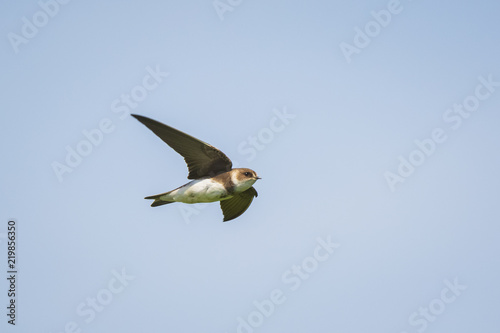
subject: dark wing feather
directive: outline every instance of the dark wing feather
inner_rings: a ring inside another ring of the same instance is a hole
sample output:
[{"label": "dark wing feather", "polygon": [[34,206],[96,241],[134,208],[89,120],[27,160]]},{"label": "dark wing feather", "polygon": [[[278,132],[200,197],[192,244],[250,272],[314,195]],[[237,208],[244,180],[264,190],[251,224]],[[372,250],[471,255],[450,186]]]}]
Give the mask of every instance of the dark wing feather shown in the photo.
[{"label": "dark wing feather", "polygon": [[229,199],[220,201],[221,208],[223,212],[224,217],[223,221],[225,222],[233,219],[238,217],[245,212],[252,202],[254,197],[258,197],[258,194],[254,187],[252,187],[247,190],[243,192],[236,195]]},{"label": "dark wing feather", "polygon": [[218,173],[228,171],[232,169],[232,162],[226,155],[216,148],[206,143],[176,129],[154,120],[143,116],[132,114],[133,116],[152,131],[179,154],[183,156],[189,170],[188,179],[197,179],[206,176],[212,176]]}]

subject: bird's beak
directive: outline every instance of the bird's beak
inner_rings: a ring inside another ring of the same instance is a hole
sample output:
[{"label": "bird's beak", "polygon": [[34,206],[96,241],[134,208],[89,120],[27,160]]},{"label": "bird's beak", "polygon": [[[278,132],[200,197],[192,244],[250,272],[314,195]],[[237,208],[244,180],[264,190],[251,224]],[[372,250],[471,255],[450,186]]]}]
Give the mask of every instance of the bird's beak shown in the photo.
[{"label": "bird's beak", "polygon": [[257,180],[262,179],[261,177],[256,176],[256,178]]}]

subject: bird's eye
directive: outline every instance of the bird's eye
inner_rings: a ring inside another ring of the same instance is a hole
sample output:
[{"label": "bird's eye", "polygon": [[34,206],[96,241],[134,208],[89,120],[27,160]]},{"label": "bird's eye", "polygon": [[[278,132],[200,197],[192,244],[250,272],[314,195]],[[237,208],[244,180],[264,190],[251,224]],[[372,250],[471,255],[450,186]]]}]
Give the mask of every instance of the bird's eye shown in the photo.
[{"label": "bird's eye", "polygon": [[249,172],[245,172],[244,175],[248,177],[252,176],[251,175],[251,173]]}]

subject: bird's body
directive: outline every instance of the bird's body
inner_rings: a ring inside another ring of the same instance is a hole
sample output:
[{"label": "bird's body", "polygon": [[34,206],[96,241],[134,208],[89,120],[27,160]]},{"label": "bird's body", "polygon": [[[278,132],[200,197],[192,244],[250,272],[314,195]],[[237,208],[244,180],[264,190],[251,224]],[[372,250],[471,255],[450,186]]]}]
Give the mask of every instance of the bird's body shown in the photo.
[{"label": "bird's body", "polygon": [[239,177],[239,173],[252,172],[252,170],[244,168],[240,168],[225,172],[213,177],[204,177],[190,182],[171,191],[157,195],[146,197],[146,199],[155,199],[154,206],[175,202],[190,203],[206,203],[224,200],[232,198],[234,194],[238,194],[247,190],[255,183],[256,179],[244,179],[248,177]]},{"label": "bird's body", "polygon": [[165,193],[147,198],[155,199],[154,206],[174,202],[179,202],[191,204],[196,203],[207,203],[219,201],[229,197],[229,191],[224,186],[224,185],[215,181],[209,177],[194,180],[176,189]]},{"label": "bird's body", "polygon": [[161,194],[145,197],[154,200],[151,206],[155,207],[175,202],[188,203],[206,203],[219,201],[224,215],[224,221],[228,221],[241,215],[250,205],[254,197],[258,195],[256,190],[251,186],[260,178],[253,170],[246,168],[238,168],[232,169],[232,162],[221,151],[210,145],[171,127],[146,117],[136,115],[132,115],[150,129],[172,148],[184,157],[189,169],[188,179],[195,179],[190,182],[175,189]]}]

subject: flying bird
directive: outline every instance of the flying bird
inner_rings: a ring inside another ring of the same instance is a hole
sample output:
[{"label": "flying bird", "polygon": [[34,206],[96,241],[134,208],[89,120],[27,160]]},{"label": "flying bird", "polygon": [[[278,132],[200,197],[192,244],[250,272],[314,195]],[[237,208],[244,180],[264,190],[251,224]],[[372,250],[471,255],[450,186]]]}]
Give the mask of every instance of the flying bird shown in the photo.
[{"label": "flying bird", "polygon": [[206,203],[219,201],[224,216],[223,221],[229,221],[238,217],[244,213],[258,194],[253,185],[260,178],[255,171],[247,168],[232,168],[232,162],[225,154],[213,146],[167,125],[140,115],[130,114],[147,127],[168,145],[183,157],[188,167],[189,172],[188,177],[191,181],[173,190],[163,193],[146,197],[144,199],[153,199],[152,207],[178,202],[191,204],[196,203]]}]

